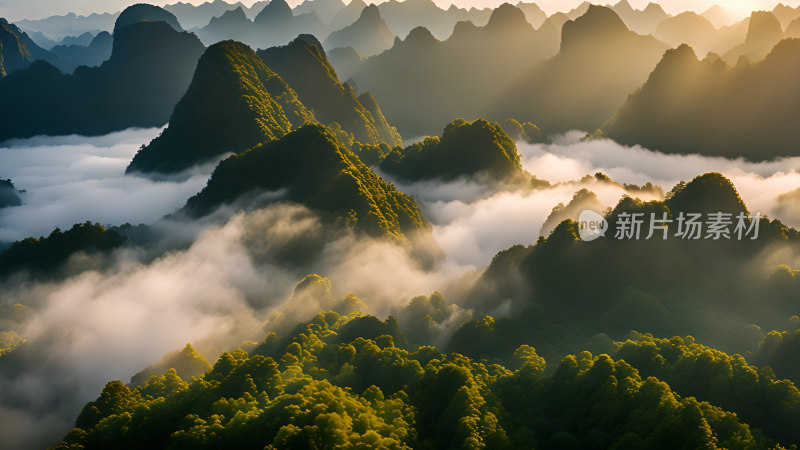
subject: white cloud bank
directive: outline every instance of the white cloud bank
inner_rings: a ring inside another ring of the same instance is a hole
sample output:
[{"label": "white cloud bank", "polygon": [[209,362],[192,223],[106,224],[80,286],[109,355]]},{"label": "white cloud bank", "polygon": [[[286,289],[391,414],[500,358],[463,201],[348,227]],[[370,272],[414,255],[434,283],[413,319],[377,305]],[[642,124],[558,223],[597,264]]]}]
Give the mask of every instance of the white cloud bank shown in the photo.
[{"label": "white cloud bank", "polygon": [[65,228],[88,220],[106,225],[150,223],[185,204],[187,199],[203,188],[215,164],[210,164],[196,168],[169,180],[157,181],[135,176],[124,176],[125,169],[140,146],[151,141],[162,129],[132,129],[98,137],[67,136],[57,137],[41,137],[7,142],[0,147],[0,178],[10,178],[18,189],[28,191],[20,195],[24,204],[18,207],[0,209],[0,242],[17,240],[30,236],[37,237],[48,234],[56,227]]}]

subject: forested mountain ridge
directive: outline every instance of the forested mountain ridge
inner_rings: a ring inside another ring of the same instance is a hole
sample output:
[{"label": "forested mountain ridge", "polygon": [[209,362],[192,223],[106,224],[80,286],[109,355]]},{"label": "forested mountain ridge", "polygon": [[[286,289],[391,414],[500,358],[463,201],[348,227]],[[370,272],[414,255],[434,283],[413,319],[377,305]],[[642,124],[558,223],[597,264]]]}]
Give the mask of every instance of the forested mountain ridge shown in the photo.
[{"label": "forested mountain ridge", "polygon": [[238,153],[266,141],[277,139],[303,124],[314,120],[313,114],[297,99],[297,95],[281,78],[267,67],[254,51],[244,44],[232,41],[226,41],[211,46],[201,57],[189,88],[175,107],[169,125],[162,134],[138,152],[125,172],[152,172],[171,173],[180,171],[228,153]]},{"label": "forested mountain ridge", "polygon": [[[337,123],[341,129],[353,136],[346,140],[375,145],[384,143],[392,147],[402,144],[400,136],[395,129],[388,124],[380,108],[370,94],[366,92],[357,98],[355,93],[349,84],[341,82],[335,70],[328,60],[326,54],[318,40],[310,35],[300,35],[288,45],[257,51],[262,60],[296,91],[301,102],[313,111],[317,120],[324,124]],[[362,97],[367,104],[361,104]]]},{"label": "forested mountain ridge", "polygon": [[340,143],[332,132],[321,125],[308,124],[276,141],[265,143],[231,157],[221,162],[202,191],[186,203],[185,211],[197,215],[207,214],[223,204],[234,202],[247,194],[269,191],[286,191],[279,200],[299,203],[324,214],[335,221],[349,224],[371,235],[386,236],[401,242],[414,242],[417,238],[426,239],[431,227],[420,211],[416,202],[379,177],[354,154]]},{"label": "forested mountain ridge", "polygon": [[519,155],[515,143],[498,124],[492,124],[481,118],[469,123],[463,119],[457,119],[446,126],[440,138],[427,138],[404,149],[396,148],[383,158],[380,164],[381,170],[407,180],[417,180],[432,179],[451,180],[461,177],[484,175],[495,181],[512,183],[524,177]]},{"label": "forested mountain ridge", "polygon": [[[790,255],[800,250],[800,232],[747,210],[731,182],[719,174],[709,173],[677,186],[664,201],[643,202],[626,196],[605,216],[608,226],[606,237],[590,242],[581,241],[578,223],[566,220],[532,246],[515,246],[498,254],[473,288],[471,302],[479,311],[509,299],[520,307],[520,316],[498,322],[495,346],[489,338],[477,339],[467,334],[461,348],[477,345],[502,355],[512,350],[499,342],[514,342],[523,336],[531,342],[548,342],[537,345],[543,354],[550,355],[549,336],[558,331],[588,339],[598,332],[618,339],[632,329],[643,330],[659,335],[692,335],[721,349],[754,349],[761,335],[751,325],[778,330],[796,311],[790,292],[798,286],[793,278],[784,281],[785,264],[791,263]],[[717,239],[706,226],[711,213],[730,218],[730,225],[721,227],[728,234]],[[686,226],[689,214],[697,214],[700,219],[700,228]],[[642,220],[639,227],[625,225],[635,214]],[[531,321],[537,326],[522,326]]]}]

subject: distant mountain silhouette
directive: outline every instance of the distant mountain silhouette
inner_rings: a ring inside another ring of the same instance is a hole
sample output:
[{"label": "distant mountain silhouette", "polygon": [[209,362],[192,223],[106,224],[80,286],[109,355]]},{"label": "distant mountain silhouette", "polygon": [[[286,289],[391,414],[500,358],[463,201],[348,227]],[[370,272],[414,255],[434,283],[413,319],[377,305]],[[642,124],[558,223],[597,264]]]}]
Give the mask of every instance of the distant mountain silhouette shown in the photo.
[{"label": "distant mountain silhouette", "polygon": [[745,57],[752,61],[757,61],[762,59],[783,37],[783,32],[780,23],[773,13],[764,11],[754,11],[750,17],[747,36],[744,43],[732,49],[723,56],[725,60],[731,63],[737,62],[739,58]]},{"label": "distant mountain silhouette", "polygon": [[299,126],[313,119],[313,115],[298,100],[294,91],[277,75],[268,68],[253,50],[240,42],[224,41],[208,48],[200,59],[191,84],[183,97],[177,104],[164,132],[136,154],[125,172],[171,173],[180,171],[228,153],[239,153],[263,142],[278,139]]},{"label": "distant mountain silhouette", "polygon": [[500,119],[510,116],[522,121],[530,121],[541,127],[548,134],[568,131],[572,129],[593,130],[603,125],[624,102],[627,95],[642,84],[658,62],[668,46],[651,36],[644,36],[630,31],[616,14],[608,7],[590,6],[585,15],[563,25],[560,53],[552,58],[533,67],[508,88],[495,104],[492,117]]},{"label": "distant mountain silhouette", "polygon": [[568,16],[570,20],[574,20],[586,14],[592,4],[588,1],[584,1],[576,7],[569,11],[564,13]]},{"label": "distant mountain silhouette", "polygon": [[793,20],[800,18],[800,6],[794,8],[779,2],[772,11],[781,24],[782,28],[786,28]]},{"label": "distant mountain silhouette", "polygon": [[345,7],[345,3],[341,0],[306,0],[293,9],[295,15],[297,15],[314,12],[319,18],[329,24],[339,10]]},{"label": "distant mountain silhouette", "polygon": [[330,64],[318,40],[310,35],[302,35],[286,46],[272,48],[257,52],[263,61],[294,89],[302,103],[312,109],[317,120],[325,124],[337,123],[345,131],[351,134],[356,141],[369,144],[385,143],[391,146],[401,145],[401,139],[396,130],[388,125],[380,109],[372,97],[367,94],[367,105],[362,105],[350,86],[340,82],[334,69]]},{"label": "distant mountain silhouette", "polygon": [[221,16],[212,18],[206,26],[196,31],[197,36],[205,43],[209,44],[227,40],[236,40],[242,42],[247,42],[251,40],[253,23],[246,15],[242,7],[240,7],[224,12]]},{"label": "distant mountain silhouette", "polygon": [[389,0],[378,5],[381,15],[388,25],[393,34],[397,36],[407,36],[410,31],[417,27],[424,27],[439,39],[445,39],[450,35],[455,24],[459,21],[471,21],[475,24],[481,26],[485,24],[486,14],[483,10],[472,9],[468,10],[455,7],[445,10],[441,9],[431,0]]},{"label": "distant mountain silhouette", "polygon": [[630,96],[626,103],[603,128],[605,135],[624,144],[639,144],[655,150],[671,153],[694,153],[761,160],[782,156],[798,156],[795,125],[800,119],[800,113],[796,107],[800,100],[800,90],[796,81],[800,75],[800,39],[787,39],[782,41],[761,61],[755,64],[745,63],[732,67],[716,56],[700,61],[691,48],[685,45],[666,53],[643,87]]},{"label": "distant mountain silhouette", "polygon": [[546,13],[535,3],[525,3],[520,1],[514,5],[522,11],[525,15],[527,21],[536,28],[539,28],[544,22],[547,18]]},{"label": "distant mountain silhouette", "polygon": [[[266,48],[286,44],[299,34],[306,33],[324,37],[327,33],[326,26],[314,12],[295,15],[285,0],[273,0],[263,7],[252,20],[248,19],[244,7],[238,7],[228,11],[219,17],[211,20],[206,27],[195,30],[197,34],[206,45],[212,44],[226,40],[236,40],[244,43],[254,48]],[[258,7],[254,3],[253,8]]]},{"label": "distant mountain silhouette", "polygon": [[713,42],[715,38],[716,29],[712,22],[699,14],[689,11],[679,14],[660,23],[654,33],[655,37],[671,45],[679,45],[685,43],[697,47],[699,51],[707,51],[713,47]]},{"label": "distant mountain silhouette", "polygon": [[64,46],[88,46],[92,41],[97,34],[87,31],[78,36],[68,36],[62,39],[59,45]]},{"label": "distant mountain silhouette", "polygon": [[102,31],[112,32],[116,20],[120,13],[115,13],[91,14],[86,16],[70,13],[63,15],[58,15],[36,20],[21,20],[16,23],[24,29],[42,33],[57,42],[68,36],[78,36],[88,31],[95,33]]},{"label": "distant mountain silhouette", "polygon": [[266,191],[285,191],[282,200],[301,204],[321,213],[326,220],[348,224],[373,236],[385,236],[400,242],[429,245],[432,241],[431,226],[423,216],[416,202],[379,177],[349,150],[343,147],[329,130],[320,125],[308,124],[276,141],[266,143],[222,161],[212,175],[206,187],[187,202],[184,212],[195,215],[204,215],[224,204],[234,203],[244,197]]},{"label": "distant mountain silhouette", "polygon": [[346,6],[338,11],[330,21],[330,28],[333,30],[338,30],[353,24],[360,16],[364,8],[368,6],[363,0],[351,0]]},{"label": "distant mountain silhouette", "polygon": [[140,3],[131,6],[122,11],[115,23],[113,33],[115,34],[123,28],[141,22],[163,22],[167,24],[177,31],[184,31],[175,15],[163,8],[148,4]]},{"label": "distant mountain silhouette", "polygon": [[667,19],[660,23],[654,32],[654,36],[674,47],[684,44],[692,46],[699,54],[704,55],[709,52],[724,54],[745,41],[748,31],[750,18],[718,29],[708,18],[689,11]]},{"label": "distant mountain silhouette", "polygon": [[492,100],[496,99],[505,87],[532,65],[555,54],[558,47],[558,34],[554,28],[545,24],[537,31],[525,19],[524,13],[513,5],[505,4],[494,10],[486,26],[478,27],[469,22],[458,22],[450,38],[440,42],[426,28],[416,28],[403,40],[397,39],[390,50],[365,60],[361,68],[352,76],[360,88],[369,90],[378,101],[388,120],[404,134],[414,136],[439,134],[442,126],[458,116],[473,119],[485,115]]},{"label": "distant mountain silhouette", "polygon": [[61,42],[59,42],[50,38],[41,32],[28,30],[26,32],[33,41],[39,46],[46,50],[49,50],[57,45],[61,45]]},{"label": "distant mountain silhouette", "polygon": [[111,34],[105,31],[96,35],[88,46],[74,45],[59,45],[52,48],[51,52],[55,54],[63,60],[68,65],[65,72],[70,73],[79,66],[98,66],[110,58],[113,46],[113,38]]},{"label": "distant mountain silhouette", "polygon": [[22,204],[21,200],[18,195],[18,191],[11,180],[7,180],[0,178],[0,209],[8,207],[16,206],[20,206]]},{"label": "distant mountain silhouette", "polygon": [[619,0],[621,1],[610,7],[630,29],[640,34],[652,34],[655,30],[658,24],[670,17],[658,3],[650,3],[642,10],[633,9],[627,0]]},{"label": "distant mountain silhouette", "polygon": [[800,17],[790,23],[787,27],[784,34],[788,37],[800,38]]},{"label": "distant mountain silhouette", "polygon": [[334,48],[326,51],[327,56],[329,61],[334,68],[341,79],[350,79],[360,67],[363,61],[363,57],[356,50],[351,47],[345,47],[343,48]]},{"label": "distant mountain silhouette", "polygon": [[727,10],[718,4],[714,4],[702,13],[700,15],[712,23],[714,27],[718,28],[731,25],[737,21],[736,17]]},{"label": "distant mountain silhouette", "polygon": [[110,59],[97,68],[79,67],[72,76],[63,74],[50,64],[39,61],[0,80],[0,141],[10,138],[28,137],[40,134],[56,135],[69,134],[97,135],[136,126],[141,127],[160,126],[167,122],[170,112],[189,84],[196,63],[205,48],[193,34],[176,31],[164,22],[141,22],[120,29],[114,37],[113,50]]},{"label": "distant mountain silhouette", "polygon": [[344,47],[353,47],[361,56],[368,57],[380,53],[390,48],[394,40],[394,36],[382,18],[377,5],[368,5],[362,12],[358,20],[351,25],[330,34],[325,41],[325,47],[330,49]]},{"label": "distant mountain silhouette", "polygon": [[285,0],[271,0],[258,14],[253,21],[258,27],[283,27],[287,22],[291,22],[294,16],[291,7],[287,4]]},{"label": "distant mountain silhouette", "polygon": [[176,16],[179,21],[186,29],[190,29],[205,26],[215,17],[219,17],[228,11],[243,7],[242,2],[231,3],[221,0],[212,0],[197,5],[187,2],[186,3],[180,2],[173,4],[163,6],[163,8]]},{"label": "distant mountain silhouette", "polygon": [[427,138],[404,149],[396,148],[384,158],[379,167],[387,173],[408,180],[438,179],[448,181],[464,176],[486,175],[495,181],[504,182],[518,181],[525,177],[520,162],[520,156],[514,142],[503,130],[499,124],[492,124],[483,119],[467,122],[463,119],[457,119],[446,126],[440,138]]},{"label": "distant mountain silhouette", "polygon": [[556,12],[547,18],[543,25],[543,26],[550,26],[554,28],[558,33],[560,37],[560,35],[563,25],[567,22],[571,20],[568,15],[562,12]]}]

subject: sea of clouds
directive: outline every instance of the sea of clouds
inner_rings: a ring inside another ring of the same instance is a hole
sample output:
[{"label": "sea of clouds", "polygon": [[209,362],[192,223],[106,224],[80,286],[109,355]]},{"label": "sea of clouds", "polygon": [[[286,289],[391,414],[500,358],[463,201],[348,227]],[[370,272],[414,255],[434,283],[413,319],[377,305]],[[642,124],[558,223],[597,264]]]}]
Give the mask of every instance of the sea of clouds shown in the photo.
[{"label": "sea of clouds", "polygon": [[[91,271],[61,282],[0,285],[0,304],[22,303],[35,306],[32,315],[18,330],[27,341],[25,374],[0,373],[0,434],[12,449],[48,446],[68,431],[81,406],[98,395],[104,384],[115,379],[126,381],[138,371],[190,341],[210,359],[248,339],[262,340],[268,323],[278,315],[288,321],[305,320],[327,305],[314,303],[299,305],[292,295],[295,285],[307,274],[303,268],[289,267],[270,257],[286,242],[299,242],[323,227],[313,213],[299,206],[277,205],[250,214],[227,211],[223,220],[197,226],[191,231],[192,244],[152,260],[133,249],[115,252],[104,272]],[[667,191],[675,184],[709,171],[719,171],[732,180],[751,211],[778,217],[792,225],[800,225],[797,189],[800,185],[800,157],[763,163],[696,156],[665,155],[637,147],[625,147],[608,140],[581,142],[582,132],[562,135],[549,145],[518,144],[524,169],[555,185],[547,189],[489,187],[473,180],[407,183],[392,179],[400,190],[414,196],[434,226],[434,236],[447,258],[433,270],[423,268],[396,244],[343,234],[321,243],[312,270],[333,281],[334,297],[352,292],[364,302],[367,311],[382,316],[397,311],[413,297],[438,290],[451,300],[502,250],[516,244],[533,245],[553,206],[569,201],[582,186],[593,190],[604,205],[614,206],[626,191],[614,184],[578,182],[582,177],[602,171],[618,183],[655,183]],[[100,137],[47,137],[14,141],[0,146],[0,178],[11,178],[22,193],[23,206],[0,210],[0,242],[48,234],[52,229],[90,220],[104,224],[151,223],[176,210],[203,187],[214,165],[195,168],[173,178],[157,181],[123,174],[138,147],[160,133],[160,129],[123,131]],[[173,222],[172,231],[188,228]]]}]

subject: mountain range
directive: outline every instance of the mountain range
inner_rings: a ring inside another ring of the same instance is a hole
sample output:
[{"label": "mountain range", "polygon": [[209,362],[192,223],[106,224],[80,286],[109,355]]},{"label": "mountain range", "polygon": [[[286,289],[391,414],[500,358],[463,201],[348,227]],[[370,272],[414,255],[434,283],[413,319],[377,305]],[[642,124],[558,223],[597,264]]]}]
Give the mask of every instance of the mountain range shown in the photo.
[{"label": "mountain range", "polygon": [[535,63],[556,54],[558,46],[558,31],[547,23],[537,30],[526,20],[523,11],[511,5],[504,4],[492,12],[491,18],[485,26],[479,27],[470,22],[459,22],[448,39],[444,41],[437,40],[430,31],[422,27],[415,28],[405,39],[396,39],[391,49],[365,60],[357,68],[349,67],[342,70],[353,71],[352,77],[359,88],[369,90],[380,104],[389,122],[398,127],[402,134],[410,136],[435,135],[455,117],[474,119],[485,115],[489,104],[501,93],[504,88]]},{"label": "mountain range", "polygon": [[71,45],[63,44],[52,47],[50,51],[64,61],[62,68],[67,73],[71,73],[79,66],[87,66],[89,67],[98,66],[110,58],[113,48],[113,38],[110,33],[103,31],[92,38],[88,45],[72,44]]},{"label": "mountain range", "polygon": [[655,150],[671,153],[694,153],[733,157],[743,156],[753,160],[765,160],[780,156],[793,156],[798,153],[794,125],[800,118],[796,105],[800,100],[800,92],[795,81],[800,74],[800,39],[787,39],[782,41],[762,60],[756,63],[745,61],[733,66],[713,56],[700,60],[689,46],[685,45],[667,52],[643,86],[628,98],[625,104],[603,128],[605,135],[623,144],[639,144]]},{"label": "mountain range", "polygon": [[72,75],[65,75],[52,65],[44,61],[39,61],[0,80],[0,103],[5,106],[0,111],[0,140],[45,134],[52,135],[72,134],[97,135],[132,127],[146,127],[161,126],[166,123],[175,104],[187,88],[198,59],[204,50],[202,43],[192,34],[177,31],[164,22],[139,22],[119,29],[113,38],[113,49],[110,58],[98,67],[78,67]]},{"label": "mountain range", "polygon": [[318,121],[328,125],[346,146],[357,142],[376,145],[381,144],[400,145],[400,136],[386,121],[374,100],[367,94],[357,98],[351,87],[339,81],[318,41],[311,35],[302,35],[286,46],[270,48],[257,53],[241,42],[226,41],[211,46],[200,59],[191,84],[172,114],[168,126],[161,135],[139,151],[127,169],[127,173],[172,173],[203,163],[228,153],[240,153],[261,143],[278,139],[305,123]]},{"label": "mountain range", "polygon": [[194,30],[200,39],[207,45],[226,40],[236,40],[244,43],[254,48],[266,48],[278,45],[285,45],[300,33],[312,34],[316,36],[322,36],[327,35],[327,27],[313,11],[301,14],[295,14],[285,0],[274,0],[265,6],[252,20],[247,17],[244,8],[240,6],[227,11],[218,17],[212,18],[206,26]]},{"label": "mountain range", "polygon": [[559,54],[536,65],[520,76],[497,98],[491,116],[499,120],[510,116],[522,121],[531,121],[543,129],[547,134],[564,132],[572,129],[591,130],[599,128],[624,103],[627,96],[644,82],[668,47],[650,35],[640,35],[628,29],[616,13],[609,8],[591,5],[585,14],[563,25]]}]

